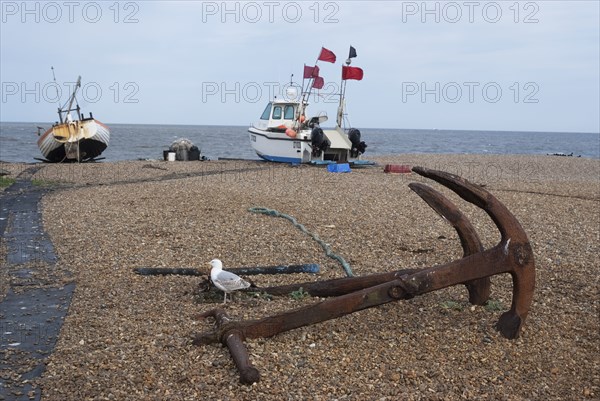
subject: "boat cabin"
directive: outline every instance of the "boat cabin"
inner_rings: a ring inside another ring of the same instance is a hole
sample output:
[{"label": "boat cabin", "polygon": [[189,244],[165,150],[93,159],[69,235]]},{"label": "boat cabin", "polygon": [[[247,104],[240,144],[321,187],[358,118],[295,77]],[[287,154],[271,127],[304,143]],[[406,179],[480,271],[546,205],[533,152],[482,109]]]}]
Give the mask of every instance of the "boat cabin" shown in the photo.
[{"label": "boat cabin", "polygon": [[284,132],[288,128],[292,128],[299,104],[298,102],[292,102],[277,99],[268,103],[261,116],[257,128],[259,128],[271,131],[279,131]]}]

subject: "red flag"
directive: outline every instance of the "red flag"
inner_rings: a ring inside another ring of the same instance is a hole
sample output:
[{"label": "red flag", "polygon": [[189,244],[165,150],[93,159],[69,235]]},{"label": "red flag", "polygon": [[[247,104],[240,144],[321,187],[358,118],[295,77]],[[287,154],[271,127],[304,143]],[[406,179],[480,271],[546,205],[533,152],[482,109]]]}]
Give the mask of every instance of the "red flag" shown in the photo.
[{"label": "red flag", "polygon": [[336,62],[336,58],[335,54],[331,51],[323,47],[322,46],[321,52],[318,58],[318,60],[334,63]]},{"label": "red flag", "polygon": [[362,80],[363,78],[363,71],[362,69],[357,67],[343,66],[342,69],[342,80],[352,79],[357,80]]},{"label": "red flag", "polygon": [[324,85],[324,79],[321,77],[315,77],[313,83],[312,87],[316,89],[322,89]]},{"label": "red flag", "polygon": [[310,66],[306,66],[305,64],[304,69],[303,79],[311,78],[315,78],[319,76],[319,67],[317,66],[312,67]]}]

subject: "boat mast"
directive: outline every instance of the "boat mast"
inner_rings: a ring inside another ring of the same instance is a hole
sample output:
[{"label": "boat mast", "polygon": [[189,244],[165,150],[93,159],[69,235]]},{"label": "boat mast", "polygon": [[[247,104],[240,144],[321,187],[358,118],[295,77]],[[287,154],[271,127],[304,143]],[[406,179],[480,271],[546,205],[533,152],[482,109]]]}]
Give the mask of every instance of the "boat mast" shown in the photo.
[{"label": "boat mast", "polygon": [[[301,127],[300,116],[305,115],[306,110],[305,110],[308,103],[309,98],[310,94],[310,89],[312,89],[312,80],[315,78],[304,78],[304,70],[303,73],[303,80],[301,90],[301,94],[299,104],[296,115],[296,121],[298,130]],[[304,88],[304,80],[308,80],[306,90]],[[315,65],[316,67],[316,62]]]},{"label": "boat mast", "polygon": [[63,105],[63,108],[59,108],[58,111],[61,125],[64,121],[65,122],[63,119],[63,114],[67,115],[70,111],[72,111],[76,110],[78,114],[78,118],[81,119],[80,108],[78,104],[76,109],[72,108],[76,98],[76,94],[78,90],[81,86],[81,76],[78,76],[78,78],[74,89],[68,101],[68,105],[65,109]]},{"label": "boat mast", "polygon": [[[303,89],[302,98],[302,110],[304,113],[304,106],[308,104],[314,83],[315,77],[310,77],[312,78],[308,78],[307,88],[306,89],[306,93]],[[318,63],[321,52],[323,48],[323,46],[314,64],[314,67],[316,67]],[[304,72],[303,74],[303,82],[304,80]],[[305,98],[306,95],[306,100]]]},{"label": "boat mast", "polygon": [[[303,89],[302,96],[302,109],[304,109],[304,105],[308,103],[312,89],[313,81],[314,83],[314,78],[310,77],[312,78],[308,78],[308,81],[306,90]],[[316,62],[315,65],[316,67]]]},{"label": "boat mast", "polygon": [[[76,109],[72,109],[73,102],[75,101],[76,92],[81,85],[81,76],[78,76],[78,79],[76,85],[72,94],[69,101],[69,105],[67,110],[66,111],[67,113]],[[79,106],[77,109],[79,114]]]},{"label": "boat mast", "polygon": [[[336,119],[337,125],[338,127],[342,128],[343,119],[344,111],[345,97],[346,87],[347,81],[343,79],[343,74],[342,77],[340,85],[340,98],[337,115],[337,121]],[[351,63],[351,58],[346,59],[346,64],[348,67]]]}]

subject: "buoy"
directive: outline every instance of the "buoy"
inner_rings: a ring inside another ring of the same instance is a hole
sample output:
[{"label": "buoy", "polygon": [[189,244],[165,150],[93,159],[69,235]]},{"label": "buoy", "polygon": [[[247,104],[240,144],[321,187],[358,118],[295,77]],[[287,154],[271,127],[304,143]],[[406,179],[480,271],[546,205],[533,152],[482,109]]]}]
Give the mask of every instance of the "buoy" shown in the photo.
[{"label": "buoy", "polygon": [[299,119],[300,123],[303,123],[305,121],[305,117],[304,115],[300,115]]},{"label": "buoy", "polygon": [[407,165],[386,164],[384,168],[384,173],[401,173],[405,174],[407,173],[411,173],[411,166]]},{"label": "buoy", "polygon": [[297,134],[296,131],[290,128],[287,128],[285,132],[288,137],[295,138]]}]

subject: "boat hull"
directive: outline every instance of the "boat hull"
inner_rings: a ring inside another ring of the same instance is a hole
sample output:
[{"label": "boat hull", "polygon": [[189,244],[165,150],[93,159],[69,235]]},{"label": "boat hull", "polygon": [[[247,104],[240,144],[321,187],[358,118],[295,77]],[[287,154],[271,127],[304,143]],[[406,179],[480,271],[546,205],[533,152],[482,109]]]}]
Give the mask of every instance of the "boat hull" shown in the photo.
[{"label": "boat hull", "polygon": [[295,138],[288,137],[285,133],[271,132],[252,127],[248,130],[251,145],[259,157],[272,162],[296,163],[309,162],[311,153],[310,143],[307,139]]},{"label": "boat hull", "polygon": [[55,125],[43,134],[38,140],[38,146],[43,156],[50,162],[56,163],[65,162],[76,162],[87,161],[96,158],[107,148],[110,138],[110,131],[104,124],[94,119],[88,119]]},{"label": "boat hull", "polygon": [[248,129],[251,144],[258,156],[266,160],[275,162],[294,163],[336,162],[350,162],[358,159],[350,159],[349,154],[351,147],[351,142],[348,140],[347,135],[340,130],[323,130],[325,136],[330,142],[331,146],[327,151],[314,154],[311,142],[311,130],[305,130],[298,132],[295,138],[291,138],[282,132],[269,131],[253,126]]}]

